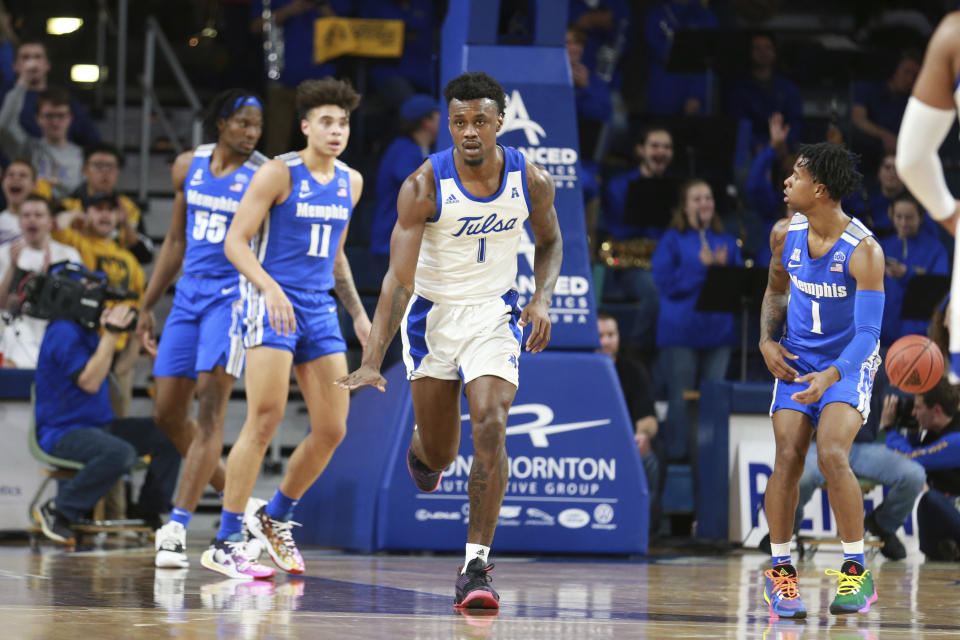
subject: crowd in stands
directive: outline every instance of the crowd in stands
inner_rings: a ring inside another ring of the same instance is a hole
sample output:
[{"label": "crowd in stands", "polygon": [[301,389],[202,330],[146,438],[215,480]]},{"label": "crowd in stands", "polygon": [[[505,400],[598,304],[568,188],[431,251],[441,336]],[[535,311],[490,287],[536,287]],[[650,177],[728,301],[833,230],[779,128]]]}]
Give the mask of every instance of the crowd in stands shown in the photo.
[{"label": "crowd in stands", "polygon": [[[843,203],[845,211],[862,219],[879,238],[887,259],[882,348],[906,334],[927,332],[927,320],[902,313],[911,280],[920,275],[948,275],[953,244],[906,190],[895,172],[894,157],[899,123],[918,71],[928,32],[913,32],[913,42],[894,52],[871,48],[868,25],[849,25],[837,38],[860,38],[859,47],[875,57],[870,72],[823,85],[777,42],[785,36],[770,26],[771,10],[695,0],[570,0],[566,43],[578,119],[586,225],[596,271],[602,350],[614,357],[637,433],[637,444],[653,493],[660,492],[667,463],[690,461],[697,436],[687,417],[687,399],[703,380],[729,378],[731,356],[747,348],[752,380],[769,381],[753,346],[740,344],[739,312],[700,310],[697,298],[712,266],[744,266],[764,270],[770,261],[769,232],[777,220],[794,213],[785,208],[781,189],[800,142],[843,142],[860,155],[864,185]],[[264,14],[262,0],[250,0],[244,34],[226,33],[226,41],[241,47],[267,39],[282,44],[279,62],[265,62],[261,78],[249,73],[241,79],[265,96],[264,152],[272,157],[302,144],[292,98],[303,79],[334,75],[350,77],[366,94],[353,124],[358,141],[344,159],[373,182],[357,208],[347,245],[363,251],[372,273],[366,284],[358,273],[358,289],[377,285],[386,265],[400,182],[433,150],[439,127],[438,60],[443,0],[273,0]],[[46,82],[53,62],[41,40],[17,40],[6,15],[0,12],[0,146],[4,208],[0,216],[0,306],[7,307],[15,270],[40,271],[63,259],[106,273],[111,283],[141,294],[154,248],[144,231],[142,206],[117,190],[124,154],[102,141],[96,124],[77,97]],[[314,20],[331,16],[400,19],[405,25],[403,55],[397,59],[336,59],[314,62]],[[4,367],[36,367],[44,323],[6,316],[0,341]],[[500,15],[500,41],[505,44],[530,43],[535,19],[533,1],[504,0]],[[130,395],[131,363],[139,354],[139,344],[122,336],[114,342],[114,369],[122,383],[112,405],[116,417],[125,416]],[[893,493],[870,525],[889,536],[909,499]],[[799,37],[794,29],[792,44],[808,52],[812,67],[824,58],[818,32]],[[874,451],[878,430],[864,433],[864,451]],[[816,487],[816,452],[812,449],[808,484]],[[909,446],[887,433],[886,444],[905,453]],[[908,494],[915,496],[921,473],[913,467]],[[652,401],[666,401],[667,411],[658,419]],[[941,405],[952,426],[956,413]],[[622,332],[617,321],[629,320],[629,332]],[[241,27],[233,9],[233,31]],[[929,510],[943,506],[931,497]]]}]

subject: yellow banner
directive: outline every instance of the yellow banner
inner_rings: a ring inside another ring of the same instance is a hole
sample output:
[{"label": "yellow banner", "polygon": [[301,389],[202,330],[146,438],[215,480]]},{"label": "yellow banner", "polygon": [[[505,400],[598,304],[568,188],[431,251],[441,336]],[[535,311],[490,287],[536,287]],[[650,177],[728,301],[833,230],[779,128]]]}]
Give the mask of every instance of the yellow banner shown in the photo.
[{"label": "yellow banner", "polygon": [[314,63],[319,64],[343,55],[353,55],[363,57],[391,57],[396,58],[402,56],[404,37],[404,21],[398,20],[363,19],[331,17],[317,19],[315,23],[314,46]]}]

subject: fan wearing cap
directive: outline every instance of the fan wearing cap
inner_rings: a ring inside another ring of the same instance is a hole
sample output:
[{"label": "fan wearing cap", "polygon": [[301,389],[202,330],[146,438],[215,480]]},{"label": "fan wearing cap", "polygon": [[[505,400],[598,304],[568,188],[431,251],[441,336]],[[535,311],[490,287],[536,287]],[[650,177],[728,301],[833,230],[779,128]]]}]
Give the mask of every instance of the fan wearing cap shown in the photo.
[{"label": "fan wearing cap", "polygon": [[397,198],[403,181],[424,162],[437,138],[439,122],[439,107],[437,101],[430,96],[418,94],[407,99],[400,108],[401,126],[401,135],[395,138],[384,153],[378,171],[376,185],[376,201],[370,234],[370,252],[382,266],[385,273],[390,249],[390,237],[397,218]]},{"label": "fan wearing cap", "polygon": [[117,186],[124,159],[115,146],[108,143],[99,143],[86,149],[82,171],[83,183],[68,197],[63,199],[60,203],[64,211],[57,215],[58,226],[68,226],[67,221],[84,212],[83,199],[97,193],[115,194],[120,207],[120,213],[115,238],[118,245],[131,251],[142,264],[149,263],[153,257],[153,245],[149,238],[141,232],[142,213],[140,207],[128,196],[117,191]]}]

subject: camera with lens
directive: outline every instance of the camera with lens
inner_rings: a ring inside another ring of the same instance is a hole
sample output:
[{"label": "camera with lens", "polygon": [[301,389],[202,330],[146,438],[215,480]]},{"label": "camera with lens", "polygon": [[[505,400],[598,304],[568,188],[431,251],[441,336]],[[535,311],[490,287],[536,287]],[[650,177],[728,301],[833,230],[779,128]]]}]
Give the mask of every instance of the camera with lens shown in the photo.
[{"label": "camera with lens", "polygon": [[913,415],[913,411],[915,402],[914,396],[898,396],[893,428],[898,429],[915,430],[919,428],[919,423]]},{"label": "camera with lens", "polygon": [[[40,319],[68,319],[89,330],[96,330],[100,325],[100,318],[109,300],[136,300],[139,296],[125,289],[109,286],[104,274],[89,271],[80,265],[68,262],[52,264],[47,274],[41,274],[18,271],[14,278],[20,313]],[[120,332],[132,330],[136,323],[136,313],[128,327],[106,326],[109,331]]]}]

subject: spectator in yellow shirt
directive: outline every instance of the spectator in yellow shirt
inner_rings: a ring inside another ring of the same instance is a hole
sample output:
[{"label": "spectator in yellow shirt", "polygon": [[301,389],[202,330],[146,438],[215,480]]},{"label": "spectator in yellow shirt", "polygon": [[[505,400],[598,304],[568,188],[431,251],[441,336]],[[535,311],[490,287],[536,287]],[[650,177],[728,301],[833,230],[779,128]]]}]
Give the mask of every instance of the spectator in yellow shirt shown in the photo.
[{"label": "spectator in yellow shirt", "polygon": [[116,231],[116,241],[118,245],[130,251],[143,264],[149,263],[153,256],[153,245],[149,238],[141,232],[142,212],[138,205],[130,198],[116,191],[123,160],[116,147],[108,143],[99,143],[86,150],[82,173],[84,181],[70,196],[60,202],[63,209],[79,213],[84,211],[83,199],[97,193],[114,194],[120,206],[120,214]]}]

